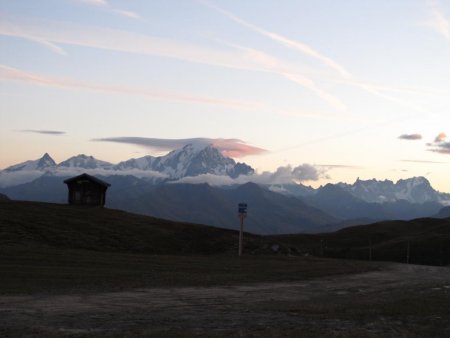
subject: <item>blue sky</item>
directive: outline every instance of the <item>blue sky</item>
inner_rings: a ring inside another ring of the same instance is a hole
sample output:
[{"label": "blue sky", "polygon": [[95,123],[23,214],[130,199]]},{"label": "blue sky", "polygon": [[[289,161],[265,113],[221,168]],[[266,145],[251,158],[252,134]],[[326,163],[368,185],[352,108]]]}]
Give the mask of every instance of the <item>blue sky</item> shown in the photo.
[{"label": "blue sky", "polygon": [[[142,1],[72,0],[10,1],[2,0],[0,7],[0,169],[49,152],[58,162],[81,152],[112,162],[148,154],[157,155],[167,152],[154,140],[208,138],[228,149],[238,160],[247,162],[261,172],[288,165],[311,164],[327,171],[314,185],[338,181],[352,182],[357,178],[397,179],[421,175],[427,177],[436,188],[450,192],[450,182],[447,177],[450,160],[450,145],[446,136],[450,131],[450,2],[442,0],[354,1]],[[152,139],[146,145],[99,140],[136,137]]]}]

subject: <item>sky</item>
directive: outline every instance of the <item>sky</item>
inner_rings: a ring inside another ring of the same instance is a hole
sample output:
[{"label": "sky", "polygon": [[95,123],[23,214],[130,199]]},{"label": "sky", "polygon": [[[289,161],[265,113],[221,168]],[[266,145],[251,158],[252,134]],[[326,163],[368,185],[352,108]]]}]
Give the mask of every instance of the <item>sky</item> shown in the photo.
[{"label": "sky", "polygon": [[304,183],[315,186],[341,181],[351,183],[358,179],[398,179],[425,175],[436,189],[450,193],[450,0],[398,0],[394,1],[274,0],[167,0],[163,1],[143,0],[0,0],[0,170],[26,160],[37,159],[47,152],[58,162],[82,153],[113,163],[147,155],[161,155],[192,140],[208,140],[226,155],[245,162],[261,172],[305,165],[317,168],[318,176]]}]

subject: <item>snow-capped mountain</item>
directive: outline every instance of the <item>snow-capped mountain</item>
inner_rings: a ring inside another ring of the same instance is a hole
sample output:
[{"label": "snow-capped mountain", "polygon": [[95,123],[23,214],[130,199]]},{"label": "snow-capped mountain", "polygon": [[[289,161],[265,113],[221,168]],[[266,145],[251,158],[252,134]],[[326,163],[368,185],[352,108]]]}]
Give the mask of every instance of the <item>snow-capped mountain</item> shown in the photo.
[{"label": "snow-capped mountain", "polygon": [[47,154],[38,160],[28,161],[12,166],[0,172],[0,187],[4,187],[29,182],[43,175],[66,177],[86,172],[91,174],[104,176],[121,175],[128,175],[155,180],[176,180],[188,176],[196,176],[204,174],[209,174],[227,176],[234,178],[240,175],[248,175],[254,173],[253,169],[245,163],[236,163],[233,159],[223,156],[217,149],[210,145],[202,146],[189,144],[180,149],[175,150],[164,156],[157,157],[149,156],[133,159],[114,164],[81,154],[70,158],[58,164]]},{"label": "snow-capped mountain", "polygon": [[5,169],[4,171],[6,172],[29,171],[43,171],[57,167],[55,162],[50,156],[48,153],[45,153],[42,158],[40,158],[36,160],[31,160],[11,166]]},{"label": "snow-capped mountain", "polygon": [[342,183],[338,184],[341,188],[355,196],[367,202],[378,203],[393,202],[399,200],[405,200],[414,203],[421,203],[439,201],[442,199],[443,195],[433,189],[429,181],[423,177],[415,177],[407,179],[401,179],[395,183],[389,180],[379,181],[374,179],[370,180],[361,180],[358,178],[355,183],[351,185]]},{"label": "snow-capped mountain", "polygon": [[64,161],[57,165],[58,168],[70,168],[93,169],[100,169],[98,168],[107,169],[111,169],[114,165],[108,162],[96,159],[92,156],[88,156],[83,154],[79,154],[81,155],[74,156]]},{"label": "snow-capped mountain", "polygon": [[271,190],[287,195],[295,196],[302,199],[314,199],[316,195],[327,195],[337,190],[330,189],[336,187],[341,193],[345,193],[350,198],[358,198],[361,202],[382,204],[385,203],[391,203],[399,201],[405,201],[410,203],[419,204],[430,202],[435,202],[446,205],[450,205],[450,194],[444,193],[434,190],[429,181],[423,177],[414,177],[406,179],[401,179],[395,183],[389,180],[385,180],[379,181],[375,179],[367,180],[361,180],[358,178],[353,184],[341,183],[327,185],[316,189],[299,184],[272,185],[268,187]]},{"label": "snow-capped mountain", "polygon": [[173,179],[177,179],[188,176],[197,176],[203,174],[225,175],[233,178],[242,175],[248,175],[254,173],[254,170],[249,166],[243,163],[236,163],[233,159],[223,156],[217,149],[210,145],[201,147],[196,145],[188,144],[182,148],[175,150],[164,156],[158,157],[147,156],[122,162],[113,167],[117,170],[133,169],[146,170],[150,170],[162,173]]}]

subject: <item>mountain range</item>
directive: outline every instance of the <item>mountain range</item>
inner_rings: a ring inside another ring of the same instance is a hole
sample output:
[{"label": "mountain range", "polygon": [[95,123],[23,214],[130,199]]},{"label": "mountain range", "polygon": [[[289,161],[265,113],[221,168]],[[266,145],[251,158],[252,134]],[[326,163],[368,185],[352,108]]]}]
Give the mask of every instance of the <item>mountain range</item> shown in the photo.
[{"label": "mountain range", "polygon": [[137,177],[160,181],[176,180],[184,177],[208,174],[233,178],[243,175],[251,175],[255,170],[245,163],[237,163],[231,158],[223,156],[220,151],[211,145],[203,146],[188,144],[182,148],[173,151],[164,156],[157,157],[151,156],[146,156],[139,158],[134,158],[115,164],[97,159],[92,156],[81,154],[70,158],[57,164],[47,152],[42,158],[28,161],[8,167],[0,172],[0,188],[30,182],[34,179],[43,175],[67,177],[84,172],[106,176],[121,175],[132,175]]},{"label": "mountain range", "polygon": [[[0,171],[0,192],[13,199],[65,203],[67,199],[67,189],[62,182],[65,178],[86,172],[99,177],[112,184],[107,197],[107,206],[110,207],[173,220],[200,223],[229,228],[237,228],[236,204],[243,201],[249,203],[249,216],[246,222],[246,230],[263,234],[273,234],[328,231],[355,224],[367,224],[374,221],[393,219],[408,219],[438,215],[443,206],[450,203],[450,195],[435,191],[425,177],[416,177],[395,182],[357,179],[354,184],[341,183],[324,185],[316,189],[297,183],[280,185],[251,183],[259,175],[246,163],[237,163],[232,159],[224,156],[212,145],[200,147],[191,144],[160,157],[146,156],[114,164],[85,155],[74,156],[58,164],[47,154],[40,159],[23,162]],[[225,178],[229,185],[211,186],[201,181],[206,177]],[[184,184],[185,178],[197,178],[200,184]]]}]

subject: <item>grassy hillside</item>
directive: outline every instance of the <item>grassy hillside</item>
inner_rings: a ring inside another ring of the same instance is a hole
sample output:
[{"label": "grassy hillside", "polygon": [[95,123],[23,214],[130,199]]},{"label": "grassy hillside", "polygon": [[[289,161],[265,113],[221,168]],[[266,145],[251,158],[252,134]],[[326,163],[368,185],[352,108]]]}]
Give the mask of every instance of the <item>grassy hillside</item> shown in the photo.
[{"label": "grassy hillside", "polygon": [[[0,246],[42,245],[70,249],[82,249],[100,251],[116,251],[125,252],[177,254],[219,254],[235,252],[238,239],[236,231],[216,228],[208,226],[185,223],[175,222],[103,208],[88,208],[46,203],[10,201],[2,201],[0,205]],[[261,247],[262,238],[254,235],[246,235],[246,249],[252,251]]]},{"label": "grassy hillside", "polygon": [[[189,255],[208,254],[235,255],[237,251],[238,231],[196,224],[175,222],[103,208],[87,208],[64,205],[32,202],[2,201],[0,205],[0,246],[4,248],[41,246],[68,249],[79,249],[106,252],[120,252],[154,254],[178,254]],[[307,254],[327,257],[361,259],[384,260],[402,262],[406,262],[409,248],[409,262],[419,264],[448,265],[450,261],[450,219],[423,218],[410,221],[388,221],[365,225],[349,227],[336,232],[313,235],[260,236],[249,234],[245,234],[245,253],[250,254],[269,254],[278,253],[303,255]]]},{"label": "grassy hillside", "polygon": [[341,258],[347,258],[369,260],[371,254],[372,260],[380,260],[406,262],[409,254],[409,264],[450,265],[450,218],[444,219],[422,218],[409,221],[388,221],[349,227],[336,232],[316,235],[299,235],[275,236],[271,239],[280,241],[286,247],[294,248],[295,252],[312,254],[318,256]]},{"label": "grassy hillside", "polygon": [[93,291],[118,290],[143,287],[188,286],[205,286],[277,281],[286,281],[340,274],[353,273],[377,269],[377,264],[368,265],[364,262],[327,260],[321,258],[287,257],[283,255],[273,255],[272,245],[278,243],[270,238],[245,234],[245,257],[237,258],[238,231],[229,230],[194,224],[173,222],[104,208],[85,208],[54,204],[29,202],[5,201],[0,203],[0,270],[2,274],[0,281],[0,294],[71,291]]}]

